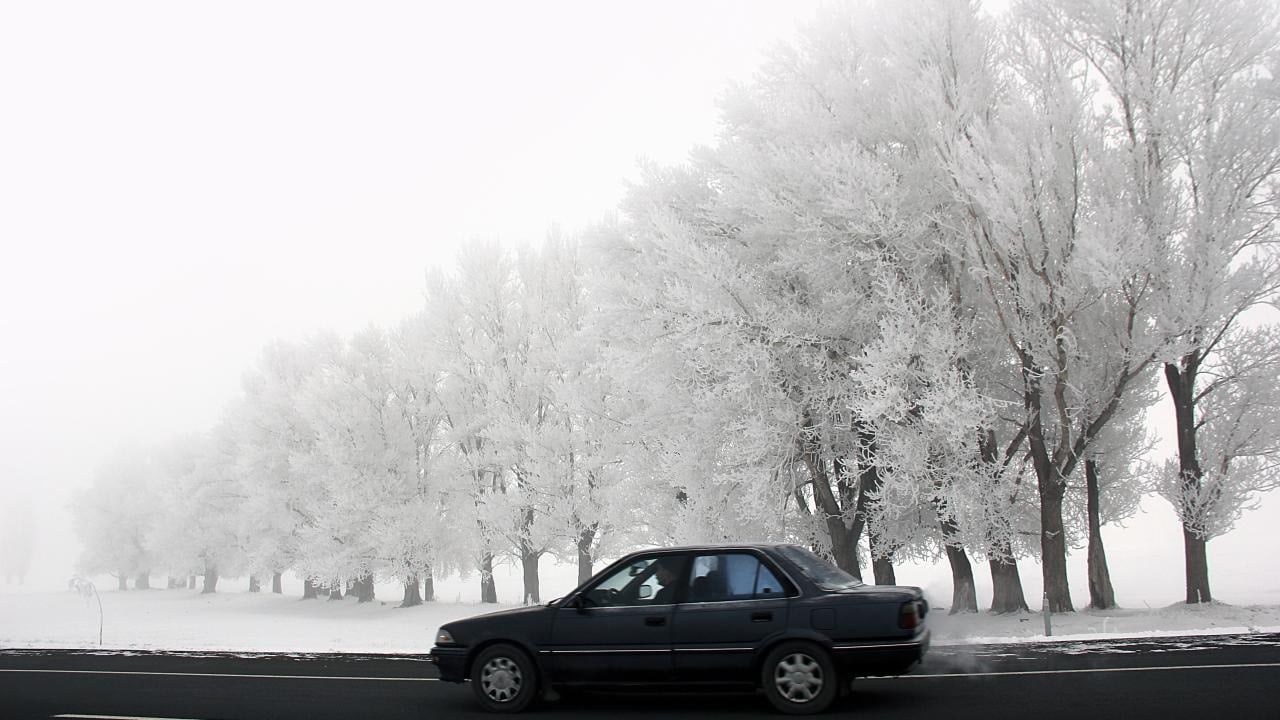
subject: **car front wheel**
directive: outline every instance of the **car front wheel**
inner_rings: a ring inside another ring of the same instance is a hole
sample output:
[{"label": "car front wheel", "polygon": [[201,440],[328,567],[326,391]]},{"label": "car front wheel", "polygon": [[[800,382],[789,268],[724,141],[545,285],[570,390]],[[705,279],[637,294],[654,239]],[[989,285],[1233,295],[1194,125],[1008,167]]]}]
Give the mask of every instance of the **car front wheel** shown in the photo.
[{"label": "car front wheel", "polygon": [[511,645],[497,644],[484,650],[475,661],[471,681],[473,691],[480,704],[487,710],[495,712],[520,712],[532,702],[537,692],[537,673],[532,661],[522,650]]},{"label": "car front wheel", "polygon": [[763,664],[761,682],[766,695],[775,708],[785,713],[798,715],[820,713],[829,707],[839,692],[840,679],[827,651],[811,642],[796,641],[784,643],[776,647],[767,655]]}]

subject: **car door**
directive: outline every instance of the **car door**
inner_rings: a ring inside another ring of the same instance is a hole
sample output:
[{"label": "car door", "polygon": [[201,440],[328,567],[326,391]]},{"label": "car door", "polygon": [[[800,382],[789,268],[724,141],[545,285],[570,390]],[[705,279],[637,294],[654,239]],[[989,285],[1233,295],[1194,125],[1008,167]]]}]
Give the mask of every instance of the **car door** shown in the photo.
[{"label": "car door", "polygon": [[[567,605],[558,609],[553,620],[550,641],[545,650],[554,682],[619,684],[669,681],[672,675],[671,634],[672,596],[679,591],[676,585],[684,575],[685,556],[668,554],[642,557],[629,562],[570,600]],[[665,585],[658,580],[661,572],[669,573],[671,579]]]},{"label": "car door", "polygon": [[705,553],[693,558],[688,571],[689,585],[683,602],[675,607],[672,619],[672,641],[676,680],[683,682],[735,682],[754,681],[752,670],[754,651],[761,641],[785,628],[787,621],[789,587],[781,579],[782,575],[757,554],[745,551]]}]

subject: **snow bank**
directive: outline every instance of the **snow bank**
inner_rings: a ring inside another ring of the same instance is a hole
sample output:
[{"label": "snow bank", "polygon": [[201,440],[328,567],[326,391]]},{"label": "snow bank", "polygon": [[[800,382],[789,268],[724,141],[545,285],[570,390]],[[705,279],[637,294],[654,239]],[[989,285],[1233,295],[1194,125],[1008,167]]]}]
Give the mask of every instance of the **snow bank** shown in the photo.
[{"label": "snow bank", "polygon": [[1129,637],[1141,637],[1280,632],[1280,605],[1259,605],[1237,606],[1222,603],[1194,606],[1180,603],[1162,608],[1123,608],[1103,611],[1086,609],[1071,613],[1051,615],[1052,636],[1045,636],[1044,615],[1037,613],[997,615],[989,613],[947,615],[945,609],[936,610],[929,617],[935,645],[959,644],[1060,641]]}]

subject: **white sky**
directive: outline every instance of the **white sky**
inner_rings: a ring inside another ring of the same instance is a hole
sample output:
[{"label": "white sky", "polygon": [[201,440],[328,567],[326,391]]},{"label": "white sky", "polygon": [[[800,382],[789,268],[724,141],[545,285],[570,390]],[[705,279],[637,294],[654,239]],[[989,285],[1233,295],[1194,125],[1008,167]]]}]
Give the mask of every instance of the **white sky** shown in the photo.
[{"label": "white sky", "polygon": [[[211,426],[266,342],[322,329],[349,332],[371,322],[391,324],[418,307],[424,267],[450,261],[459,243],[477,237],[519,242],[540,239],[555,222],[572,229],[609,212],[640,157],[674,163],[716,135],[715,99],[729,81],[749,79],[765,51],[814,14],[817,0],[648,0],[642,2],[220,2],[0,2],[0,427],[0,505],[30,492],[40,535],[36,583],[64,584],[76,552],[64,506],[74,488],[86,485],[106,454],[123,442],[151,442]],[[1152,564],[1179,562],[1180,544],[1168,505],[1151,502],[1152,518],[1136,520],[1133,548],[1174,548]],[[1236,543],[1280,556],[1276,533],[1249,519]],[[1268,499],[1268,517],[1280,517],[1280,502]]]},{"label": "white sky", "polygon": [[[326,328],[348,333],[370,322],[392,323],[418,307],[423,269],[452,258],[459,243],[477,236],[515,242],[540,239],[555,222],[571,229],[596,219],[614,207],[639,157],[679,162],[694,144],[712,142],[717,127],[715,100],[728,80],[748,80],[767,49],[815,12],[813,1],[479,2],[40,2],[0,4],[0,443],[0,502],[20,488],[36,488],[36,514],[59,524],[69,488],[85,484],[104,455],[122,441],[148,442],[211,426],[266,342]],[[38,543],[49,551],[68,530],[62,525]]]}]

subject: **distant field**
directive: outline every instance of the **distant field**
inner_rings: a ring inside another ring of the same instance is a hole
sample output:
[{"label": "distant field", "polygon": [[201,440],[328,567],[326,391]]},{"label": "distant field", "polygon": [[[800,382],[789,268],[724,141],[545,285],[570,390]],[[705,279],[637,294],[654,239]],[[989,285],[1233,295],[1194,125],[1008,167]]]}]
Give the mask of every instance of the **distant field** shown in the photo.
[{"label": "distant field", "polygon": [[[422,653],[430,648],[438,625],[461,617],[513,607],[439,601],[412,608],[397,608],[398,597],[361,605],[351,599],[302,601],[295,595],[252,594],[239,589],[208,595],[185,589],[101,593],[104,620],[102,647],[120,649],[223,650],[278,652],[327,652]],[[1280,605],[1236,606],[1218,604],[1213,606],[1128,609],[1104,612],[1083,611],[1052,617],[1054,637],[1280,631]],[[98,648],[98,611],[96,602],[67,591],[0,592],[0,648]],[[1043,616],[1036,614],[994,616],[987,614],[950,616],[940,609],[929,616],[936,643],[1043,639]]]}]

